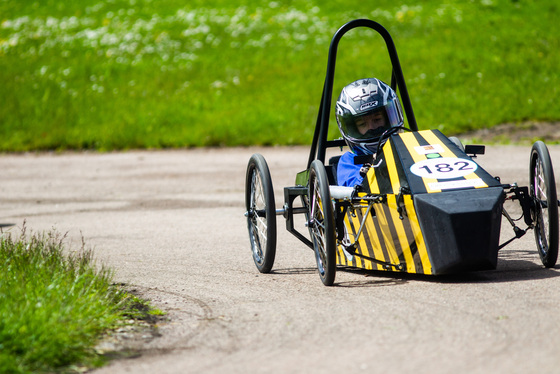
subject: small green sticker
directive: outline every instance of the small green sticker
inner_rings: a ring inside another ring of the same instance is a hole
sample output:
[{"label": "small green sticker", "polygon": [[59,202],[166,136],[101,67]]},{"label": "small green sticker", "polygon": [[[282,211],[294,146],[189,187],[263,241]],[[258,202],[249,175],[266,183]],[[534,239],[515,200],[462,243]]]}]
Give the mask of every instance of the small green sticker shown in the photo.
[{"label": "small green sticker", "polygon": [[426,157],[429,159],[437,158],[441,158],[442,156],[440,154],[436,153],[431,153],[426,155]]}]

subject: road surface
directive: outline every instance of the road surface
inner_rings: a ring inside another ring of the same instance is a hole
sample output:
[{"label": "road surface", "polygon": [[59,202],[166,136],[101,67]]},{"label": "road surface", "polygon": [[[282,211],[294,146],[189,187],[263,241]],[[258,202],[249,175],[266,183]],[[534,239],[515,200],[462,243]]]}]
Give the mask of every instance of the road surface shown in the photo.
[{"label": "road surface", "polygon": [[[258,274],[251,257],[244,213],[244,183],[246,163],[253,152],[263,153],[270,165],[278,207],[283,203],[283,187],[293,185],[296,172],[304,170],[308,156],[307,147],[202,149],[163,151],[135,151],[120,153],[5,154],[0,157],[0,223],[13,223],[21,227],[25,219],[27,230],[68,232],[68,247],[79,248],[82,235],[87,245],[93,247],[99,261],[115,269],[115,278],[151,300],[153,305],[167,312],[168,321],[159,324],[160,337],[145,340],[139,357],[116,360],[95,373],[476,373],[560,373],[559,267],[545,270],[540,264],[532,232],[500,252],[497,270],[457,276],[433,277],[349,271],[338,271],[334,287],[324,287],[317,275],[313,253],[284,229],[284,220],[279,216],[277,256],[272,274]],[[480,164],[503,181],[527,185],[530,146],[487,147],[486,155],[477,158]],[[551,146],[551,155],[560,176],[560,146]],[[514,235],[503,221],[502,242]]]}]

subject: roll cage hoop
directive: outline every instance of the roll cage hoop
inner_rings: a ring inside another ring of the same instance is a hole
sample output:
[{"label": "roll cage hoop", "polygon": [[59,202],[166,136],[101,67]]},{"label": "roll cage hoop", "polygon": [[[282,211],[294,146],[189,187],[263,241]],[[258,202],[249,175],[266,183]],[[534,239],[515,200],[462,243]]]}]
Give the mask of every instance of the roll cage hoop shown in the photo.
[{"label": "roll cage hoop", "polygon": [[408,123],[410,129],[414,131],[418,131],[417,124],[406,86],[395,45],[389,33],[383,26],[376,22],[368,19],[357,19],[347,23],[337,30],[332,39],[329,50],[326,75],[315,129],[307,167],[308,170],[312,162],[316,159],[320,159],[325,164],[326,148],[331,147],[342,146],[346,143],[341,139],[327,141],[328,134],[329,122],[332,101],[333,85],[337,53],[339,41],[349,31],[355,28],[362,27],[366,27],[376,31],[384,38],[392,65],[391,87],[394,91],[400,91],[401,101]]}]

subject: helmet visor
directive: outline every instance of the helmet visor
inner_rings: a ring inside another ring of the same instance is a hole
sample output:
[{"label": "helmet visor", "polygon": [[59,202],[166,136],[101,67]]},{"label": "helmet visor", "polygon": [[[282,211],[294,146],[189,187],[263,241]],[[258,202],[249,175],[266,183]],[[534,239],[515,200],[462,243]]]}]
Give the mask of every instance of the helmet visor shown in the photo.
[{"label": "helmet visor", "polygon": [[387,105],[385,106],[390,124],[390,128],[391,127],[401,126],[404,122],[403,114],[400,102],[397,98],[393,99],[389,100]]},{"label": "helmet visor", "polygon": [[373,109],[373,110],[357,116],[348,114],[341,118],[341,128],[348,137],[358,140],[375,140],[381,136],[384,132],[392,127],[398,126],[403,123],[402,111],[400,109],[398,100],[389,100],[387,105]]}]

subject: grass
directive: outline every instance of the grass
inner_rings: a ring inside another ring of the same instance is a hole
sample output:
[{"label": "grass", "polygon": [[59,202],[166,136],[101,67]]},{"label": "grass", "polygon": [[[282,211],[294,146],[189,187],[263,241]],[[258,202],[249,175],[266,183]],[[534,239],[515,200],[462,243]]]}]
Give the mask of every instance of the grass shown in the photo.
[{"label": "grass", "polygon": [[0,235],[0,331],[0,373],[21,373],[67,371],[80,367],[96,367],[105,360],[93,349],[102,333],[132,318],[140,318],[138,313],[152,313],[151,308],[146,311],[147,303],[128,293],[124,289],[113,284],[111,271],[103,267],[95,267],[92,251],[83,247],[74,252],[64,246],[64,236],[52,231],[48,233],[27,235],[24,228],[19,236],[6,231]]},{"label": "grass", "polygon": [[[380,0],[373,3],[354,0],[321,2],[317,0],[248,1],[194,0],[187,2],[175,0],[44,0],[0,0],[0,145],[0,151],[84,149],[111,150],[115,149],[264,144],[308,144],[311,140],[323,84],[328,46],[333,33],[344,23],[354,18],[371,18],[386,26],[395,41],[420,129],[437,128],[449,135],[508,122],[560,120],[560,107],[555,104],[560,85],[556,62],[560,60],[560,26],[556,19],[560,6],[555,0],[532,2],[520,0],[436,0],[399,2]],[[388,82],[390,75],[386,53],[380,38],[365,30],[348,33],[341,44],[335,79],[335,98],[344,84],[364,76],[376,76]],[[331,137],[337,137],[337,126],[331,126]]]}]

